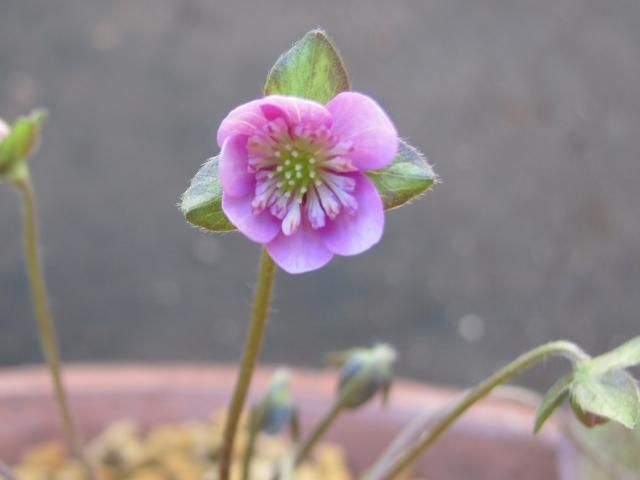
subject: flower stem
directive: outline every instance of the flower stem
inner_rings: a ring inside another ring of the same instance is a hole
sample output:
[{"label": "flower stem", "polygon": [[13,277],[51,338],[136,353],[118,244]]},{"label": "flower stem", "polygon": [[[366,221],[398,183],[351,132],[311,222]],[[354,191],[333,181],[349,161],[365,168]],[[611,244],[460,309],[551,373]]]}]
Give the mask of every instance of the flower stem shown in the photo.
[{"label": "flower stem", "polygon": [[365,475],[365,480],[392,480],[408,469],[456,420],[478,401],[489,394],[494,388],[516,376],[544,359],[554,356],[562,356],[574,362],[584,360],[589,357],[575,344],[565,341],[555,341],[540,346],[522,355],[512,362],[466,393],[451,409],[447,411],[419,441],[400,456],[388,467],[379,474],[373,475]]},{"label": "flower stem", "polygon": [[67,442],[73,453],[82,464],[89,479],[95,478],[84,452],[82,445],[70,408],[61,373],[61,365],[56,332],[48,301],[47,290],[38,249],[38,231],[35,195],[29,178],[27,174],[24,179],[15,183],[22,195],[24,223],[24,243],[26,267],[31,289],[33,303],[41,347],[49,369],[53,385],[55,399],[60,413]]},{"label": "flower stem", "polygon": [[294,465],[298,466],[307,456],[318,441],[326,432],[336,419],[343,409],[342,402],[338,399],[313,430],[297,449],[294,458]]},{"label": "flower stem", "polygon": [[262,347],[262,343],[268,315],[268,311],[274,279],[275,265],[267,252],[263,250],[261,256],[250,327],[247,337],[240,367],[226,421],[219,463],[219,480],[229,480],[231,461],[233,450],[234,442],[242,410],[244,406],[254,370]]}]

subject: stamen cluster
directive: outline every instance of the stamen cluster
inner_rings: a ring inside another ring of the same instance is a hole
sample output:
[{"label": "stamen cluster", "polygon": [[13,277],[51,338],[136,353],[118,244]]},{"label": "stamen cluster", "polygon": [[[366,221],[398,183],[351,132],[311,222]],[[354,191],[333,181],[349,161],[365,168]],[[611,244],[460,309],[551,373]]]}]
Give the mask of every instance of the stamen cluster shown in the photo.
[{"label": "stamen cluster", "polygon": [[306,215],[313,229],[325,227],[327,217],[334,219],[344,208],[349,213],[354,213],[358,207],[357,202],[351,194],[355,188],[355,180],[343,174],[358,171],[346,156],[352,145],[348,142],[340,142],[324,125],[313,129],[296,126],[291,132],[283,118],[278,118],[267,123],[248,139],[247,148],[249,155],[248,170],[256,176],[255,197],[252,204],[254,214],[259,214],[267,207],[274,216],[282,220],[282,230],[285,235],[292,235],[301,224],[302,215]]}]

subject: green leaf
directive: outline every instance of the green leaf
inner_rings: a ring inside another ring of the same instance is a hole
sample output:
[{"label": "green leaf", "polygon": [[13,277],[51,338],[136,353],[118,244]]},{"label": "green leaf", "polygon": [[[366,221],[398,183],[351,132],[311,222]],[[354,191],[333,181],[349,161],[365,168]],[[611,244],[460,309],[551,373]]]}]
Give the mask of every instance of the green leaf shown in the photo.
[{"label": "green leaf", "polygon": [[573,379],[573,373],[569,373],[558,380],[547,392],[537,409],[536,414],[534,428],[534,433],[537,433],[552,414],[564,401],[568,396],[569,392],[569,388]]},{"label": "green leaf", "polygon": [[312,30],[294,44],[290,50],[281,55],[268,74],[264,89],[265,95],[278,94],[307,98],[325,104],[340,92],[350,90],[350,81],[342,59],[338,51],[322,30]]},{"label": "green leaf", "polygon": [[591,375],[600,375],[609,371],[628,368],[640,364],[640,337],[636,337],[626,342],[620,346],[606,353],[580,363],[581,365],[588,370]]},{"label": "green leaf", "polygon": [[640,419],[640,393],[635,380],[626,370],[619,370],[611,371],[599,376],[594,376],[581,369],[577,369],[574,380],[570,389],[572,401],[584,412],[615,421],[632,430]]},{"label": "green leaf", "polygon": [[46,112],[42,110],[36,110],[28,116],[19,118],[10,130],[8,134],[0,143],[0,176],[12,176],[12,172],[23,162],[27,160],[36,151],[39,141],[41,126],[46,116]]},{"label": "green leaf", "polygon": [[224,232],[237,230],[222,211],[222,189],[218,175],[218,155],[208,160],[200,169],[193,178],[189,187],[182,197],[180,208],[189,223],[213,232]]},{"label": "green leaf", "polygon": [[421,195],[440,180],[424,157],[418,150],[401,140],[399,146],[398,153],[392,162],[383,169],[367,172],[368,177],[372,180],[381,196],[386,210],[394,209]]}]

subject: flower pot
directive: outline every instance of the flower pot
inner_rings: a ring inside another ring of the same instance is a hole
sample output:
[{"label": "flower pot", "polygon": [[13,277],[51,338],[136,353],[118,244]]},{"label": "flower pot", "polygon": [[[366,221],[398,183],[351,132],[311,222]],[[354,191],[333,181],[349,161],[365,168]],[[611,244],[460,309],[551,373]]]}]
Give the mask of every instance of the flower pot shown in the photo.
[{"label": "flower pot", "polygon": [[[573,449],[552,421],[536,436],[532,435],[533,413],[530,408],[503,400],[487,399],[468,412],[417,464],[419,477],[442,480],[496,480],[517,478],[521,480],[575,480]],[[95,435],[111,422],[123,418],[136,418],[143,427],[166,422],[208,418],[214,410],[224,408],[234,381],[234,370],[230,368],[194,365],[182,366],[105,366],[83,365],[67,367],[65,378],[77,419],[86,437]],[[343,415],[326,437],[346,447],[350,465],[355,472],[363,472],[401,428],[418,414],[438,410],[452,402],[457,394],[454,390],[399,380],[394,386],[389,409],[384,409],[376,403],[358,411]],[[62,436],[46,370],[35,366],[0,370],[0,458],[9,463],[16,462],[25,447]],[[302,425],[308,428],[328,407],[334,394],[335,373],[298,370],[293,373],[293,388],[302,412]],[[256,375],[253,391],[258,392],[266,386],[271,370],[262,368]]]}]

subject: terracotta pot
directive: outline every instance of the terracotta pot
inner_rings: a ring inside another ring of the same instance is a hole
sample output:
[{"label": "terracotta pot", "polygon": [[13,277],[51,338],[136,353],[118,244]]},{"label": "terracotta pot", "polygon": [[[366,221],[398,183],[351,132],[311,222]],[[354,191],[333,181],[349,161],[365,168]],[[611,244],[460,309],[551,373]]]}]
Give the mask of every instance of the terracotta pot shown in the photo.
[{"label": "terracotta pot", "polygon": [[[442,480],[495,480],[516,478],[520,480],[571,480],[575,478],[573,450],[552,422],[537,436],[532,436],[532,410],[507,401],[487,399],[473,409],[421,459],[417,469],[421,477]],[[66,367],[66,381],[76,415],[86,436],[94,435],[115,419],[136,418],[144,426],[165,422],[207,418],[214,410],[223,408],[228,398],[234,377],[233,370],[226,367],[196,366],[87,366]],[[345,414],[327,437],[346,446],[350,463],[356,472],[362,472],[400,429],[419,413],[438,410],[451,403],[456,391],[399,380],[394,386],[390,408],[384,411],[377,403],[354,413]],[[49,379],[43,369],[26,367],[0,370],[0,458],[9,463],[16,461],[25,446],[61,436],[55,407],[51,397]],[[294,390],[303,411],[303,425],[307,426],[324,412],[334,394],[335,373],[298,370],[294,374]],[[263,369],[256,376],[254,391],[260,391],[265,385],[270,373],[269,369]]]}]

